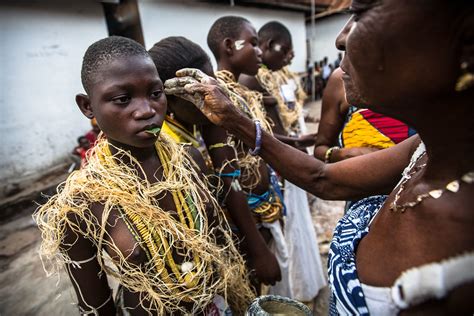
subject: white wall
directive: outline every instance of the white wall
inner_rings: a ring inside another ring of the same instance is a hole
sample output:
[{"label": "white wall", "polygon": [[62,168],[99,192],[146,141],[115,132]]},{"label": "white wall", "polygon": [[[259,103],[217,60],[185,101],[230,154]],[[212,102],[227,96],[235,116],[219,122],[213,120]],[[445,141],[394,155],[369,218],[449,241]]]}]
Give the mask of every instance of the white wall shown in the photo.
[{"label": "white wall", "polygon": [[[74,100],[75,94],[83,91],[80,79],[80,69],[84,52],[91,43],[108,35],[101,4],[95,0],[0,0],[0,35],[1,40],[0,59],[0,197],[5,186],[10,183],[28,183],[41,176],[52,168],[65,162],[67,156],[75,145],[77,137],[90,129],[89,121],[79,112]],[[178,35],[186,36],[208,50],[206,42],[207,33],[212,23],[220,16],[232,14],[245,16],[258,28],[270,20],[278,20],[285,24],[292,33],[296,56],[292,67],[296,71],[304,71],[306,58],[304,14],[300,13],[205,4],[192,2],[157,0],[138,0],[146,46],[150,48],[154,43],[167,36]]]},{"label": "white wall", "polygon": [[80,112],[75,104],[74,95],[83,90],[80,81],[80,67],[84,52],[91,42],[108,35],[100,4],[93,0],[75,1],[44,0],[40,1],[11,1],[0,2],[0,29],[2,42],[0,52],[0,140],[0,188],[10,182],[20,182],[25,179],[40,175],[65,160],[67,153],[71,152],[78,136],[90,128],[89,122]]},{"label": "white wall", "polygon": [[312,58],[312,62],[321,60],[327,55],[329,63],[333,63],[337,58],[337,56],[340,51],[336,49],[335,42],[336,38],[339,33],[349,18],[349,15],[345,14],[338,14],[316,20],[314,30],[314,38],[312,38],[311,24],[307,24],[307,36],[311,43]]},{"label": "white wall", "polygon": [[188,1],[152,0],[140,0],[140,6],[139,6],[145,40],[145,44],[148,49],[161,39],[170,36],[184,36],[200,45],[209,55],[215,66],[214,58],[207,45],[207,34],[211,26],[219,17],[227,15],[233,15],[242,16],[246,18],[254,25],[257,30],[266,23],[273,20],[276,20],[284,24],[290,31],[292,35],[293,44],[296,55],[291,66],[292,70],[300,72],[305,70],[306,53],[306,35],[304,13],[276,10],[263,9],[233,6],[220,4],[192,3]]}]

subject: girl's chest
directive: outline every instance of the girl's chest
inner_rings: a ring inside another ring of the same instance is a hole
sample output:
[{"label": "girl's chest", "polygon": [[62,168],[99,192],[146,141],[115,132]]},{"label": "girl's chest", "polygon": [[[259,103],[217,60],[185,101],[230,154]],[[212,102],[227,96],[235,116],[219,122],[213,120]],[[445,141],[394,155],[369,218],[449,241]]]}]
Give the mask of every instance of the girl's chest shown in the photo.
[{"label": "girl's chest", "polygon": [[[145,206],[141,209],[136,206],[118,206],[106,213],[102,212],[95,215],[101,218],[102,226],[98,230],[104,233],[103,244],[104,249],[112,259],[115,262],[125,261],[134,265],[143,265],[151,262],[158,254],[156,250],[162,247],[167,237],[165,223],[169,225],[186,225],[181,223],[176,204],[171,194],[167,194],[157,197],[158,201],[156,207]],[[172,253],[175,260],[179,261],[179,255]]]}]

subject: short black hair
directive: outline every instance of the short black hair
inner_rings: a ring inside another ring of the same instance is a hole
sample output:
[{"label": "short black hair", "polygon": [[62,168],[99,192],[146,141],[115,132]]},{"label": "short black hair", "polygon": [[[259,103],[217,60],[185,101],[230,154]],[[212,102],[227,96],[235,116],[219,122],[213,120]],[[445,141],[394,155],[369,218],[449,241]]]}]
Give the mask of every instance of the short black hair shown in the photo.
[{"label": "short black hair", "polygon": [[282,42],[280,41],[285,41],[292,44],[292,39],[291,34],[287,27],[281,23],[276,21],[272,21],[267,23],[260,28],[258,32],[259,41],[264,42],[271,40],[277,41]]},{"label": "short black hair", "polygon": [[163,82],[176,76],[175,74],[177,70],[184,68],[193,68],[202,69],[206,63],[211,63],[209,57],[205,51],[197,44],[184,37],[178,36],[172,36],[161,40],[155,44],[149,51],[149,53],[158,71],[159,76]]},{"label": "short black hair", "polygon": [[225,38],[238,39],[242,31],[241,26],[246,23],[250,23],[247,19],[237,16],[224,16],[215,21],[211,27],[208,34],[207,39],[207,43],[210,49],[214,55],[216,59],[220,59],[219,52],[219,45]]},{"label": "short black hair", "polygon": [[137,42],[128,38],[117,36],[111,36],[106,38],[105,38],[98,41],[89,46],[84,55],[81,72],[81,78],[83,86],[86,92],[89,93],[94,81],[96,74],[100,72],[101,67],[109,63],[114,60],[121,58],[133,56],[144,56],[149,57],[149,56],[145,48]]}]

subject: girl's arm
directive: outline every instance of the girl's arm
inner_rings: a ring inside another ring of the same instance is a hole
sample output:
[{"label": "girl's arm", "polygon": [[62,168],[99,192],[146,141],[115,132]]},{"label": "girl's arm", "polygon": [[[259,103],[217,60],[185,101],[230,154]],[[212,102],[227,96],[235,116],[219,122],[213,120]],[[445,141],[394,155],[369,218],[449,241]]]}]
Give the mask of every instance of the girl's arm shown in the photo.
[{"label": "girl's arm", "polygon": [[[116,315],[116,309],[112,295],[112,291],[109,286],[105,272],[102,271],[96,256],[97,250],[91,241],[90,241],[67,225],[65,234],[65,238],[62,243],[61,248],[74,263],[66,263],[66,269],[76,293],[80,310],[85,313],[94,311],[101,315]],[[73,215],[68,218],[76,225],[83,225],[76,216]]]},{"label": "girl's arm", "polygon": [[[275,284],[275,282],[281,280],[281,274],[278,263],[274,255],[268,248],[257,227],[247,203],[246,196],[231,183],[239,177],[220,177],[223,182],[223,189],[226,194],[224,202],[232,220],[237,227],[242,238],[244,247],[255,270],[257,278],[262,282],[266,284]],[[225,130],[215,125],[211,124],[203,127],[203,137],[207,147],[216,172],[230,175],[238,171],[239,167],[236,160],[236,154],[231,146],[225,146],[228,136]]]}]

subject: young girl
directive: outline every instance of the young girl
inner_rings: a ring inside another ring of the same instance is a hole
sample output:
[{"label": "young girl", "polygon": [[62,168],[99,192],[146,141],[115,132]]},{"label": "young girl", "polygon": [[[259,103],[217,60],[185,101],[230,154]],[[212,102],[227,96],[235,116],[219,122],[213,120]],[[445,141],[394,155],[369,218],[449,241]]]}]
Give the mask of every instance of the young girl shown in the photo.
[{"label": "young girl", "polygon": [[[118,37],[109,37],[95,43],[88,48],[83,60],[82,81],[86,94],[77,94],[76,101],[83,114],[90,119],[94,117],[104,134],[89,155],[86,167],[70,176],[48,203],[39,209],[35,216],[43,237],[41,252],[43,258],[56,260],[55,269],[64,263],[77,293],[81,314],[115,315],[118,308],[124,314],[138,315],[151,314],[200,314],[229,312],[227,301],[236,313],[243,313],[253,295],[247,281],[245,266],[232,241],[228,226],[219,207],[209,192],[202,173],[190,159],[185,149],[160,133],[167,106],[162,84],[152,60],[141,45],[129,39]],[[106,276],[118,280],[119,290],[115,303]]]},{"label": "young girl", "polygon": [[[255,279],[265,284],[273,284],[281,279],[278,263],[274,255],[266,245],[256,226],[244,194],[240,188],[239,179],[240,170],[235,149],[228,140],[229,136],[225,130],[209,122],[203,114],[190,101],[168,94],[168,111],[162,131],[172,136],[175,140],[205,149],[216,177],[213,179],[219,178],[222,188],[219,192],[219,200],[225,209],[233,230],[240,239],[240,249],[245,253],[247,262],[254,273]],[[183,68],[196,68],[209,75],[213,74],[212,64],[208,56],[200,46],[185,38],[172,36],[165,38],[154,44],[149,53],[155,63],[160,76],[163,82],[174,77],[177,71]],[[204,145],[198,141],[194,136],[197,132],[201,133]]]}]

